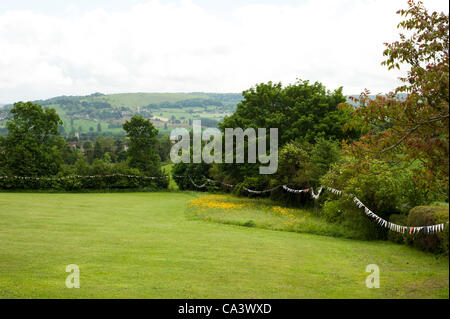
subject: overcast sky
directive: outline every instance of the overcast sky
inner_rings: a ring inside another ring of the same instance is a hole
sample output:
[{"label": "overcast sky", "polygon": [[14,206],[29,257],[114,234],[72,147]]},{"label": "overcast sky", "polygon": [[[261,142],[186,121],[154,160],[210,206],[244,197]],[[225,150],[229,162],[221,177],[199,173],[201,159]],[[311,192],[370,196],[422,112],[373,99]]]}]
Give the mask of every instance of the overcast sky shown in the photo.
[{"label": "overcast sky", "polygon": [[[1,0],[0,5],[0,103],[47,98],[59,95],[83,95],[95,92],[109,93],[132,92],[240,92],[258,83],[270,81],[281,81],[285,84],[293,83],[298,78],[322,82],[331,90],[343,85],[345,94],[357,94],[367,87],[374,93],[389,91],[397,85],[398,74],[381,66],[383,43],[397,39],[396,25],[401,19],[395,12],[401,8],[406,8],[407,0],[241,0],[216,1],[196,0],[187,1],[107,0],[39,0]],[[448,12],[448,2],[443,0],[424,0],[425,6],[433,10]]]}]

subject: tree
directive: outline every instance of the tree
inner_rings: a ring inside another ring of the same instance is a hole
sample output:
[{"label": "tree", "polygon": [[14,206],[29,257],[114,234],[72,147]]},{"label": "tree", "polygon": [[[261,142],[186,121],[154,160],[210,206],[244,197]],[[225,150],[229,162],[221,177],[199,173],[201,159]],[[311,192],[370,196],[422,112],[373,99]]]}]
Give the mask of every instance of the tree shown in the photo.
[{"label": "tree", "polygon": [[87,141],[83,143],[83,147],[85,150],[93,148],[92,147],[92,143],[89,141]]},{"label": "tree", "polygon": [[[271,82],[259,84],[255,87],[243,92],[243,99],[237,106],[236,113],[226,118],[219,124],[219,128],[223,131],[227,128],[278,128],[279,148],[290,142],[308,143],[313,144],[321,137],[339,142],[343,139],[348,140],[359,137],[359,130],[355,129],[344,131],[344,127],[351,117],[351,112],[345,108],[339,108],[338,104],[347,101],[340,88],[330,93],[321,83],[316,82],[312,84],[307,81],[299,80],[295,83],[284,88],[280,82],[275,84]],[[246,177],[259,177],[259,164],[246,163],[242,164],[225,164],[218,164],[220,171],[230,178],[233,183],[241,181]]]},{"label": "tree", "polygon": [[63,154],[64,163],[71,165],[74,165],[77,161],[79,159],[84,157],[84,155],[82,151],[81,151],[76,147],[66,147],[66,149],[64,153]]},{"label": "tree", "polygon": [[313,164],[308,153],[308,148],[298,142],[289,142],[282,147],[279,154],[279,166],[278,173],[280,181],[284,184],[288,184],[297,188],[308,188],[312,186],[311,179],[312,168]]},{"label": "tree", "polygon": [[390,69],[404,67],[408,69],[406,77],[399,78],[403,84],[385,96],[378,95],[374,100],[370,99],[368,90],[362,93],[359,101],[360,106],[354,108],[355,117],[348,127],[363,127],[367,133],[358,141],[345,148],[360,160],[357,164],[362,167],[374,159],[382,159],[403,168],[414,166],[417,182],[427,188],[447,193],[449,176],[449,79],[449,16],[443,13],[428,13],[421,2],[416,3],[410,0],[408,10],[398,10],[398,14],[406,18],[397,27],[406,30],[408,37],[400,32],[400,41],[385,44],[386,48],[382,54],[387,58],[382,64]]},{"label": "tree", "polygon": [[62,157],[64,142],[60,135],[58,128],[63,123],[54,109],[48,108],[42,108],[42,106],[29,102],[17,102],[10,111],[13,117],[7,121],[8,137],[0,137],[0,148],[4,154],[3,165],[5,165],[10,173],[19,176],[47,176],[57,174],[60,170],[63,161]]},{"label": "tree", "polygon": [[347,110],[338,108],[338,104],[347,101],[340,88],[330,93],[320,82],[311,83],[299,80],[294,84],[283,88],[281,83],[275,83],[260,84],[255,87],[243,92],[243,99],[237,106],[236,112],[227,118],[219,125],[221,129],[240,127],[244,129],[249,127],[258,128],[279,128],[279,145],[281,146],[288,142],[296,140],[313,143],[319,137],[338,140],[358,137],[358,130],[343,132],[344,124],[350,119],[351,114]]},{"label": "tree", "polygon": [[102,128],[100,123],[98,123],[97,128],[97,132],[100,132],[98,133],[102,132]]},{"label": "tree", "polygon": [[326,174],[334,163],[335,163],[341,158],[339,145],[335,142],[322,138],[318,138],[316,142],[312,148],[310,153],[310,157],[312,164],[311,178],[314,186],[320,186],[320,178]]},{"label": "tree", "polygon": [[167,135],[163,135],[158,141],[158,153],[160,157],[161,161],[166,162],[164,161],[170,160],[170,157],[169,157],[172,144],[168,136]]},{"label": "tree", "polygon": [[87,158],[88,163],[91,164],[93,162],[94,156],[94,150],[91,142],[87,141],[83,144],[84,151]]},{"label": "tree", "polygon": [[157,153],[156,138],[158,131],[150,121],[151,120],[146,120],[140,116],[135,115],[128,121],[123,124],[123,128],[127,133],[129,140],[128,158],[130,167],[138,169],[147,174],[156,175],[160,174],[160,159]]},{"label": "tree", "polygon": [[104,152],[101,144],[98,138],[94,145],[93,156],[94,159],[102,159],[103,157]]}]

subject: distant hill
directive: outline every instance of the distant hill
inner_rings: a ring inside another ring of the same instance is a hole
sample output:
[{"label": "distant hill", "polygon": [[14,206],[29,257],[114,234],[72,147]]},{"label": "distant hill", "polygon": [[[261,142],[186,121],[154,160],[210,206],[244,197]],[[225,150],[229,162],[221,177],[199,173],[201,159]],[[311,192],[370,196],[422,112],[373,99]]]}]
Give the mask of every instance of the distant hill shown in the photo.
[{"label": "distant hill", "polygon": [[[237,103],[242,100],[242,95],[238,93],[214,93],[194,92],[192,93],[134,93],[108,94],[96,93],[85,96],[60,96],[44,100],[35,100],[34,103],[54,108],[63,120],[64,124],[60,131],[66,136],[83,135],[81,134],[92,135],[100,133],[104,135],[123,134],[122,123],[134,115],[138,115],[151,120],[161,133],[166,134],[175,127],[191,127],[193,119],[201,119],[204,126],[215,127],[226,116],[230,115],[235,111]],[[4,124],[7,114],[6,108],[0,114],[0,129]]]},{"label": "distant hill", "polygon": [[[152,121],[161,134],[168,134],[174,127],[192,127],[192,120],[198,119],[202,120],[202,125],[209,127],[217,127],[218,123],[235,111],[237,105],[242,99],[242,95],[238,93],[215,93],[194,92],[190,93],[132,93],[110,94],[95,93],[85,96],[60,96],[44,100],[37,100],[32,102],[54,108],[63,120],[64,124],[60,129],[61,133],[67,137],[76,135],[88,137],[100,134],[105,135],[125,135],[121,124],[135,115],[139,115]],[[8,109],[13,105],[0,105],[0,134],[6,134],[5,122],[9,114]],[[359,98],[359,95],[349,95],[346,100],[352,104],[356,105],[349,97]],[[376,97],[372,94],[371,98]]]}]

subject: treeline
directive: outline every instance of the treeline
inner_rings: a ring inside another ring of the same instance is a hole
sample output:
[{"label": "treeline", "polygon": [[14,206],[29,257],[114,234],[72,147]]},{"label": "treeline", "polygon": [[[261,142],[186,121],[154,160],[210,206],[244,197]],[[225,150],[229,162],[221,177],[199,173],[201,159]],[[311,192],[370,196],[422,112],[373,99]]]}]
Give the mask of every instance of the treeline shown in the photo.
[{"label": "treeline", "polygon": [[[166,175],[161,169],[161,161],[167,161],[171,145],[169,137],[157,138],[158,132],[151,122],[138,116],[133,117],[122,125],[127,135],[125,140],[99,136],[93,143],[89,141],[80,142],[76,139],[66,141],[62,138],[58,129],[63,123],[54,109],[48,108],[29,102],[25,103],[19,101],[10,111],[12,116],[7,123],[8,136],[0,138],[0,176],[16,177],[27,177],[27,179],[19,178],[6,178],[0,179],[0,189],[44,189],[48,188],[70,190],[88,189],[135,188],[147,187],[151,189],[166,188],[168,184],[168,179]],[[155,179],[146,179],[130,178],[126,176],[151,176]],[[80,178],[72,176],[98,176],[94,178]],[[61,178],[71,176],[73,178]]]},{"label": "treeline", "polygon": [[214,106],[223,107],[223,103],[217,100],[213,99],[195,98],[190,98],[192,99],[187,99],[174,102],[166,102],[168,101],[158,103],[156,104],[150,104],[143,107],[146,108],[153,109],[158,108],[174,108],[197,107],[201,107]]},{"label": "treeline", "polygon": [[214,106],[220,109],[230,111],[234,111],[235,107],[242,99],[242,94],[238,93],[212,93],[194,92],[191,94],[196,94],[206,96],[205,98],[191,98],[178,101],[174,102],[170,102],[152,103],[144,107],[149,109],[170,108],[200,107],[204,108],[210,106]]},{"label": "treeline", "polygon": [[[283,185],[296,189],[313,188],[317,191],[320,186],[329,186],[355,195],[381,217],[387,220],[392,216],[398,220],[401,215],[405,223],[409,212],[414,206],[430,204],[435,201],[448,201],[448,195],[436,192],[420,187],[411,168],[394,165],[390,162],[375,158],[364,168],[358,165],[360,161],[349,152],[344,152],[344,147],[362,139],[368,131],[361,128],[348,126],[355,116],[353,107],[347,103],[341,88],[331,92],[318,82],[298,81],[297,83],[283,87],[280,83],[263,83],[243,92],[244,99],[238,104],[236,112],[218,125],[222,132],[227,128],[241,128],[276,127],[279,131],[279,152],[277,173],[270,175],[260,175],[259,170],[260,163],[227,164],[223,163],[179,163],[174,166],[173,171],[174,178],[181,189],[215,191],[230,191],[229,187],[221,187],[219,183],[209,183],[207,187],[200,189],[193,184],[202,185],[208,178],[226,184],[236,185],[231,191],[241,196],[258,197],[267,196],[286,205],[309,207],[315,207],[317,215],[330,222],[342,224],[348,231],[348,237],[362,239],[387,239],[388,231],[367,218],[354,204],[351,199],[329,195],[323,196],[316,202],[307,192],[298,194],[286,192],[281,188],[262,194],[248,193],[245,188],[260,191]],[[192,178],[193,183],[185,176]]]}]

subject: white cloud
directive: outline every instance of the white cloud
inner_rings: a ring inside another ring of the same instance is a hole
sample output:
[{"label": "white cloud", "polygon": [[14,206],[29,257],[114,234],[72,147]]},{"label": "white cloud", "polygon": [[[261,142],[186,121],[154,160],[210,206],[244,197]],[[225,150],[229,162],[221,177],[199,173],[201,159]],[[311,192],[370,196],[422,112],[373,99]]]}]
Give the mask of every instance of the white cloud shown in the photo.
[{"label": "white cloud", "polygon": [[[106,93],[148,91],[180,92],[186,91],[240,92],[257,83],[269,81],[282,81],[286,84],[294,82],[296,78],[319,80],[331,89],[343,86],[346,93],[358,93],[366,87],[377,93],[395,88],[397,74],[381,66],[383,43],[396,39],[399,18],[394,11],[406,6],[406,1],[345,0],[341,1],[328,0],[318,1],[309,0],[297,5],[248,5],[237,8],[232,16],[219,18],[188,1],[169,4],[155,1],[137,5],[126,11],[114,12],[103,9],[81,12],[72,6],[62,16],[50,16],[29,11],[11,11],[0,14],[0,102],[45,98],[63,94],[80,95],[98,91]],[[425,6],[448,12],[448,4],[444,1],[427,0]]]}]

